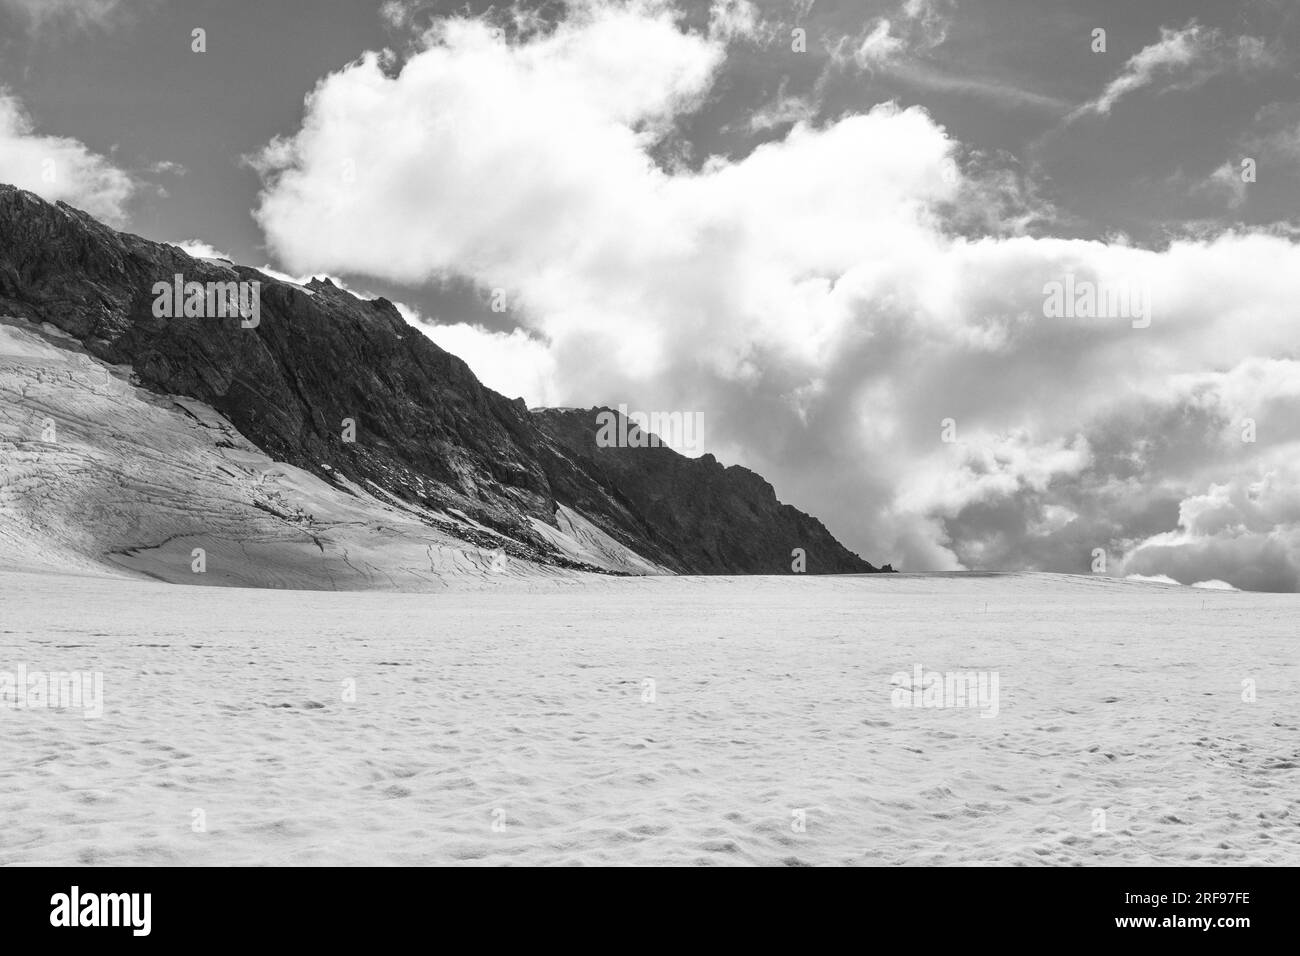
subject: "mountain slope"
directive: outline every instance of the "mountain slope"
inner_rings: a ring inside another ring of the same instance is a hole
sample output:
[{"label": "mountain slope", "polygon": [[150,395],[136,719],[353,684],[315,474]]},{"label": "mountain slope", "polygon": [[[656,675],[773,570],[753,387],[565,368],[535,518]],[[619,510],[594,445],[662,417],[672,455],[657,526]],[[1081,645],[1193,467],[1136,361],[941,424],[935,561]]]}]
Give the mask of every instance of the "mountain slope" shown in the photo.
[{"label": "mountain slope", "polygon": [[[711,573],[790,573],[794,548],[803,549],[808,573],[861,573],[879,570],[842,546],[817,519],[777,500],[773,487],[756,473],[739,466],[724,467],[710,454],[690,459],[663,445],[599,447],[597,440],[599,414],[619,415],[609,408],[585,409],[535,409],[532,413],[544,431],[574,454],[586,473],[602,487],[615,487],[631,509],[643,517],[654,541],[683,564]],[[636,433],[638,427],[631,422],[619,430]]]},{"label": "mountain slope", "polygon": [[[193,258],[173,246],[114,231],[81,211],[0,184],[0,314],[51,325],[102,362],[132,368],[134,383],[158,395],[186,396],[208,406],[270,458],[293,466],[346,494],[365,493],[424,513],[454,516],[453,535],[475,526],[505,538],[504,550],[517,558],[549,565],[573,565],[571,533],[607,536],[606,552],[626,549],[644,559],[644,567],[691,573],[772,571],[774,550],[805,546],[799,540],[780,540],[793,525],[766,526],[761,519],[702,549],[695,547],[689,512],[650,506],[652,479],[630,467],[595,469],[580,447],[542,429],[519,400],[511,401],[481,385],[466,364],[406,324],[390,301],[360,299],[323,280],[300,286],[219,261]],[[177,276],[198,283],[260,282],[260,316],[255,328],[243,328],[239,318],[155,317],[154,285]],[[686,493],[685,474],[676,476],[663,493]],[[730,486],[714,483],[715,494],[725,496]]]}]

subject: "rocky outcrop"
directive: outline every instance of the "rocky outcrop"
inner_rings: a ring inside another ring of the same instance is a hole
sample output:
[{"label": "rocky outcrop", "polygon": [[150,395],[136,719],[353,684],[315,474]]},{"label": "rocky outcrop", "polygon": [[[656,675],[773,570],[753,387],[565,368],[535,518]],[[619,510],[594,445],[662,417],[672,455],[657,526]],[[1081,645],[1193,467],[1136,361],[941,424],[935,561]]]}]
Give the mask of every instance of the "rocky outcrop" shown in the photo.
[{"label": "rocky outcrop", "polygon": [[[599,487],[616,489],[628,509],[643,520],[647,535],[679,564],[703,573],[791,573],[794,548],[803,549],[807,573],[865,573],[879,570],[842,546],[817,519],[779,501],[771,485],[756,473],[736,465],[725,467],[710,454],[690,459],[661,444],[598,444],[599,416],[606,415],[605,422],[618,420],[619,412],[599,407],[590,409],[533,409],[534,417],[544,431],[569,451]],[[636,423],[623,423],[615,431],[639,435]]]}]

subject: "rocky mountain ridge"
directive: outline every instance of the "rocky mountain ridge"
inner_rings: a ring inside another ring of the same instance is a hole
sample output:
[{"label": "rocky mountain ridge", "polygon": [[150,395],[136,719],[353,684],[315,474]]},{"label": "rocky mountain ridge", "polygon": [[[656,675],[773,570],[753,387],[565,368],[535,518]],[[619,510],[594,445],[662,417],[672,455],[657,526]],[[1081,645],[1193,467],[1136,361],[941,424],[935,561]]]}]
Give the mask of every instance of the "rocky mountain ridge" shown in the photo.
[{"label": "rocky mountain ridge", "polygon": [[[483,386],[465,363],[407,324],[390,301],[361,299],[323,279],[301,286],[219,260],[193,258],[174,246],[115,231],[79,210],[0,184],[0,314],[55,326],[103,362],[133,368],[133,382],[157,394],[191,397],[212,407],[271,458],[294,465],[344,490],[359,487],[383,500],[407,502],[427,512],[456,515],[508,539],[507,551],[518,558],[553,565],[573,564],[538,523],[555,528],[563,508],[576,513],[604,534],[656,566],[679,573],[790,573],[792,548],[806,549],[809,571],[864,572],[876,569],[841,546],[818,521],[779,501],[766,481],[742,468],[724,468],[711,458],[687,459],[666,448],[600,449],[584,435],[585,412],[529,409]],[[259,283],[259,313],[255,325],[239,317],[157,316],[155,286],[178,277],[205,285]]]}]

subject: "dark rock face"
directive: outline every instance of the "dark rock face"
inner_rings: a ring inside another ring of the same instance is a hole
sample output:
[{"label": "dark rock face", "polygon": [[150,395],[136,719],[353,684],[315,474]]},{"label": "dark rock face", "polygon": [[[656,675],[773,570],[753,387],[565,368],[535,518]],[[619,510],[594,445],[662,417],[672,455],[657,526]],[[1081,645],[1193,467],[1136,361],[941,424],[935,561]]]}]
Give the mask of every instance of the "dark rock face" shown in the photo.
[{"label": "dark rock face", "polygon": [[[560,565],[567,563],[534,529],[529,518],[554,525],[557,505],[565,504],[644,557],[682,573],[790,572],[790,548],[807,548],[809,570],[874,571],[840,546],[818,521],[777,502],[769,485],[748,471],[682,458],[663,448],[652,457],[593,455],[562,416],[532,416],[525,407],[482,386],[466,364],[406,324],[389,300],[361,300],[324,280],[302,288],[245,267],[192,258],[176,247],[117,232],[63,203],[49,204],[30,193],[0,184],[0,313],[56,325],[105,361],[133,366],[140,385],[158,392],[189,396],[212,405],[267,453],[337,483],[338,475],[389,496],[437,510],[455,509],[519,542],[518,556]],[[242,328],[240,318],[154,317],[154,286],[179,274],[189,283],[260,282],[260,317],[255,328]],[[345,441],[344,419],[355,422],[355,441]]]},{"label": "dark rock face", "polygon": [[[710,454],[690,459],[663,445],[601,447],[597,441],[601,413],[617,418],[618,413],[608,409],[537,409],[532,413],[545,432],[570,451],[589,476],[602,487],[615,488],[630,510],[643,518],[648,536],[682,565],[701,573],[791,573],[795,548],[804,550],[807,573],[865,573],[879,570],[842,546],[817,519],[778,501],[772,486],[759,475],[740,466],[724,467]],[[637,425],[630,423],[623,429],[638,434]]]}]

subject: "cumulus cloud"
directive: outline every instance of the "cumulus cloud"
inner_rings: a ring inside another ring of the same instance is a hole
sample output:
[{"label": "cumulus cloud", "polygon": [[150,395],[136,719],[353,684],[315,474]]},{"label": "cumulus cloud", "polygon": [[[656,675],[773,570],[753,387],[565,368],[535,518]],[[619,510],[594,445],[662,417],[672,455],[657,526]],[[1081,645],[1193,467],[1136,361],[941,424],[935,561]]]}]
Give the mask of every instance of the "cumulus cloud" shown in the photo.
[{"label": "cumulus cloud", "polygon": [[[563,392],[557,385],[555,361],[546,344],[521,329],[504,332],[488,330],[480,326],[467,323],[426,324],[423,331],[438,345],[467,362],[477,372],[481,369],[480,380],[488,387],[508,397],[524,397],[531,407],[557,405]],[[410,308],[399,305],[399,309],[410,319]]]},{"label": "cumulus cloud", "polygon": [[[505,296],[518,330],[503,333],[461,322],[426,329],[499,390],[537,404],[614,404],[705,413],[714,454],[756,469],[868,559],[913,569],[1017,567],[1086,571],[1099,548],[1126,573],[1292,590],[1299,514],[1287,510],[1300,478],[1280,465],[1300,447],[1300,367],[1293,358],[1300,324],[1300,249],[1287,236],[1231,233],[1146,250],[1125,244],[969,230],[972,205],[996,205],[999,189],[953,163],[963,150],[924,110],[887,104],[825,122],[796,121],[784,135],[735,158],[711,157],[697,169],[663,167],[652,158],[663,136],[708,99],[729,46],[719,33],[688,29],[664,3],[584,4],[551,30],[510,37],[469,16],[442,20],[420,51],[388,70],[372,53],[324,78],[308,99],[301,130],[269,144],[255,160],[265,182],[256,215],[278,260],[293,272],[328,270],[416,285],[458,275]],[[1148,322],[1113,311],[1116,290],[1149,296]],[[1051,283],[1070,284],[1071,309],[1048,319],[1044,294]],[[1211,491],[1240,477],[1242,493]]]},{"label": "cumulus cloud", "polygon": [[1124,559],[1125,566],[1139,573],[1157,566],[1181,582],[1210,586],[1209,580],[1244,590],[1300,591],[1300,476],[1294,466],[1281,463],[1261,475],[1236,477],[1224,483],[1211,485],[1206,492],[1187,497],[1179,505],[1178,529],[1153,536],[1139,543]]},{"label": "cumulus cloud", "polygon": [[1277,58],[1262,39],[1248,36],[1229,38],[1218,28],[1207,28],[1192,20],[1181,29],[1161,28],[1160,40],[1145,47],[1128,59],[1119,73],[1098,97],[1078,108],[1072,118],[1088,113],[1106,115],[1122,99],[1143,88],[1156,86],[1162,91],[1191,89],[1222,73],[1234,70],[1245,73],[1276,66]]},{"label": "cumulus cloud", "polygon": [[35,125],[18,98],[0,87],[0,180],[33,192],[50,201],[64,201],[112,223],[121,225],[126,219],[126,205],[138,186],[132,177],[76,139],[37,133]]}]

